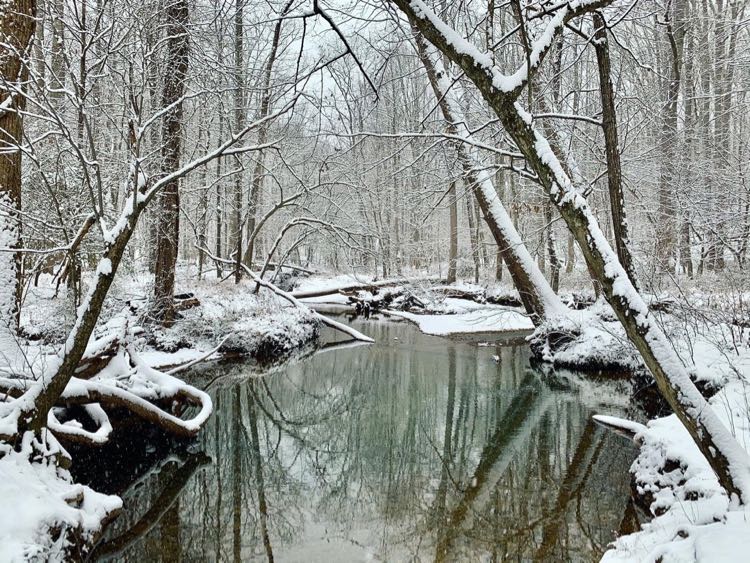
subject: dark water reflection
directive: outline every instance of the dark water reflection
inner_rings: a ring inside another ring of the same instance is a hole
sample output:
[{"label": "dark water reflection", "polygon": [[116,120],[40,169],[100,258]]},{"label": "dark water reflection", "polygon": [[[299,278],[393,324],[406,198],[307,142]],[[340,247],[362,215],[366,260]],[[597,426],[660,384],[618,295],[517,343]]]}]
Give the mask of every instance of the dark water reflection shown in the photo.
[{"label": "dark water reflection", "polygon": [[[330,350],[263,378],[254,377],[213,390],[216,412],[199,441],[206,455],[185,453],[166,459],[124,495],[126,511],[109,530],[97,554],[125,561],[406,561],[588,561],[597,559],[618,531],[632,525],[632,512],[628,504],[628,468],[635,451],[625,440],[594,425],[589,419],[593,408],[615,414],[625,408],[623,398],[609,387],[584,393],[550,380],[529,366],[527,349],[522,345],[488,346],[424,336],[408,324],[368,322],[356,325],[379,341],[375,346]],[[215,368],[236,376],[244,367],[235,365]]]}]

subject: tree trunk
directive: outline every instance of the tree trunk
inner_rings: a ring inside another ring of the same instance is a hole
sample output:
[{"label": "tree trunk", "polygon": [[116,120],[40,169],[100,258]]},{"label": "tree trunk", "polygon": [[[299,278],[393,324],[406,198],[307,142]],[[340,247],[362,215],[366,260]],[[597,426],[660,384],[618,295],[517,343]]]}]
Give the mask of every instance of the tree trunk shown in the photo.
[{"label": "tree trunk", "polygon": [[480,263],[480,257],[478,245],[478,239],[477,230],[475,224],[475,218],[473,212],[472,198],[467,193],[465,198],[470,242],[470,246],[474,268],[474,282],[479,283]]},{"label": "tree trunk", "polygon": [[[223,217],[222,186],[222,158],[216,158],[216,180],[215,185],[216,189],[215,228],[215,254],[218,258],[222,258]],[[223,132],[223,119],[221,113],[218,118],[219,122],[218,144],[220,145]],[[217,278],[221,279],[223,275],[223,269],[220,262],[215,262]]]},{"label": "tree trunk", "polygon": [[684,159],[685,180],[680,194],[682,198],[680,209],[681,220],[679,254],[682,273],[692,279],[694,275],[691,248],[691,217],[690,210],[687,204],[691,199],[693,192],[693,184],[696,177],[696,162],[699,157],[694,136],[699,134],[700,126],[696,110],[695,92],[693,72],[695,65],[694,56],[690,56],[690,49],[686,58],[685,56],[683,74],[685,114],[684,142]]},{"label": "tree trunk", "polygon": [[[517,102],[525,81],[501,89],[496,86],[496,70],[479,61],[473,50],[456,43],[453,30],[447,35],[434,23],[439,18],[422,4],[416,12],[410,0],[392,0],[419,31],[460,67],[478,89],[498,117],[508,135],[512,138],[579,243],[590,270],[602,287],[604,295],[652,374],[660,391],[683,424],[717,476],[718,481],[728,494],[743,502],[750,502],[750,457],[734,438],[692,382],[686,368],[655,320],[604,236],[587,202],[566,172],[547,141],[533,125],[533,121]],[[574,17],[606,5],[608,0],[575,8],[567,4],[560,7],[564,16],[557,21],[556,34]]]},{"label": "tree trunk", "polygon": [[[604,133],[609,195],[612,223],[614,235],[615,247],[619,260],[635,288],[638,287],[634,264],[629,245],[629,237],[622,182],[622,170],[620,156],[614,91],[611,79],[611,69],[606,22],[603,16],[598,11],[593,14],[596,30],[594,43],[598,64],[599,80],[602,109],[602,126]],[[674,0],[678,2],[683,0]]]},{"label": "tree trunk", "polygon": [[[244,128],[245,114],[244,52],[244,31],[243,12],[244,0],[236,0],[234,20],[235,31],[234,44],[235,85],[234,94],[234,110],[235,130],[239,131]],[[234,260],[235,266],[234,277],[235,283],[239,283],[241,275],[243,227],[242,220],[243,188],[243,175],[240,170],[234,174],[234,206],[230,230],[231,234],[230,248],[234,249],[235,255]],[[241,167],[240,157],[236,156],[237,160]]]},{"label": "tree trunk", "polygon": [[[259,151],[254,169],[248,207],[248,240],[243,261],[248,267],[252,266],[253,255],[257,233],[255,233],[260,195],[264,171],[264,151]],[[291,7],[293,1],[289,0],[283,9],[275,27],[269,57],[266,64],[263,80],[263,87],[258,115],[258,120],[266,118],[269,114],[271,107],[271,97],[272,93],[271,82],[274,66],[277,56],[281,33],[283,18]],[[266,121],[259,126],[257,145],[264,145],[267,141],[270,124]]]},{"label": "tree trunk", "polygon": [[[207,184],[208,171],[206,167],[202,167],[200,174],[200,192],[198,208],[199,217],[198,218],[197,241],[199,249],[198,252],[198,278],[202,280],[205,262],[205,251],[202,249],[207,249],[208,209],[209,203],[208,198],[209,192],[209,188]],[[209,150],[211,141],[210,128],[203,118],[199,126],[198,145],[200,147],[202,143],[202,135],[205,135],[205,142],[204,149],[207,154]]]},{"label": "tree trunk", "polygon": [[662,158],[658,189],[659,205],[656,239],[656,258],[663,273],[673,271],[676,243],[676,208],[675,195],[677,179],[675,157],[675,144],[677,139],[678,99],[680,88],[684,40],[686,28],[685,13],[688,0],[671,0],[666,25],[670,48],[670,58],[667,91],[667,99],[662,109],[662,127],[661,136]]},{"label": "tree trunk", "polygon": [[[187,28],[189,21],[188,5],[187,0],[170,0],[163,13],[166,23],[168,57],[169,63],[165,68],[162,102],[162,108],[171,108],[164,112],[162,120],[162,172],[165,176],[179,169],[182,144],[183,98],[188,67],[189,49],[189,38]],[[166,326],[171,326],[175,318],[173,298],[179,235],[179,180],[175,179],[166,184],[160,194],[157,236],[156,262],[154,292],[154,316]]]},{"label": "tree trunk", "polygon": [[457,276],[458,244],[458,212],[456,186],[455,181],[451,181],[450,187],[448,191],[449,209],[449,251],[448,264],[447,283],[451,284],[456,282]]},{"label": "tree trunk", "polygon": [[52,108],[59,111],[64,96],[63,89],[65,87],[66,79],[64,47],[64,24],[65,4],[65,0],[54,0],[51,16],[52,20],[52,38],[50,68],[50,80],[48,86],[50,90],[48,95]]},{"label": "tree trunk", "polygon": [[[21,85],[29,74],[22,57],[26,53],[35,29],[36,3],[32,0],[16,0],[0,7],[0,32],[6,45],[0,46],[0,103],[6,107],[0,112],[0,161],[0,201],[5,211],[0,216],[0,247],[17,248],[22,247],[21,218],[21,175],[22,111],[26,108]],[[0,252],[0,350],[10,357],[1,359],[13,361],[11,351],[17,350],[16,335],[19,321],[22,284],[22,257],[21,253]]]},{"label": "tree trunk", "polygon": [[544,213],[544,218],[546,225],[546,242],[550,265],[550,284],[553,291],[557,293],[559,289],[560,270],[561,268],[560,261],[557,254],[556,243],[556,239],[553,226],[553,211],[551,203],[548,200],[543,203]]}]

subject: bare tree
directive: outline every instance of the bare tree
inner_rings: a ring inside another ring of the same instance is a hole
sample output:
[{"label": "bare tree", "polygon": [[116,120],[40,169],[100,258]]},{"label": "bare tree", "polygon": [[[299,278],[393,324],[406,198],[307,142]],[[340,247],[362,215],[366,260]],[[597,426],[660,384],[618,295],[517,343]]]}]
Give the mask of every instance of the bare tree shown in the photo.
[{"label": "bare tree", "polygon": [[750,459],[745,451],[740,447],[692,382],[684,365],[655,320],[607,241],[587,202],[564,169],[548,141],[534,125],[533,117],[520,107],[519,97],[549,50],[550,39],[561,33],[565,25],[575,18],[607,5],[609,0],[590,1],[584,4],[564,3],[552,12],[541,39],[533,43],[526,62],[511,76],[503,75],[484,54],[441,21],[435,13],[421,1],[392,0],[421,33],[460,67],[483,95],[537,176],[581,247],[592,276],[601,284],[604,295],[655,379],[659,389],[710,464],[727,493],[743,500],[750,500]]},{"label": "bare tree", "polygon": [[[183,101],[189,54],[189,37],[187,29],[189,17],[187,0],[171,0],[163,11],[166,22],[168,61],[163,87],[162,104],[164,113],[162,119],[162,173],[166,176],[179,169],[182,146],[183,126]],[[175,178],[165,185],[159,196],[159,213],[156,246],[156,262],[154,288],[154,315],[166,326],[173,324],[175,317],[173,297],[178,249],[180,208],[179,179]]]}]

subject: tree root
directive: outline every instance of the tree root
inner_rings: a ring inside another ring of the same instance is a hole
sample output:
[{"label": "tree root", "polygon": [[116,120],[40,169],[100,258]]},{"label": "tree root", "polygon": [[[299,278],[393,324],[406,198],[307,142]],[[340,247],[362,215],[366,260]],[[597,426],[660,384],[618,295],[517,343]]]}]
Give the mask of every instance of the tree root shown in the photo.
[{"label": "tree root", "polygon": [[[126,349],[130,360],[125,364],[131,367],[129,376],[135,380],[135,385],[125,389],[121,380],[72,378],[56,403],[57,407],[81,406],[98,427],[95,431],[85,430],[77,420],[60,422],[53,409],[48,413],[47,427],[59,440],[92,446],[100,446],[107,441],[113,429],[106,410],[120,408],[134,414],[168,432],[181,437],[194,437],[205,423],[213,409],[211,399],[205,392],[184,383],[168,374],[152,369],[142,361],[132,349]],[[18,399],[36,382],[25,379],[0,378],[0,391],[10,400]],[[189,406],[197,407],[198,411],[194,417],[184,420],[179,415]],[[111,357],[110,361],[125,360],[126,350],[121,348],[117,354]],[[13,436],[0,436],[13,443]]]}]

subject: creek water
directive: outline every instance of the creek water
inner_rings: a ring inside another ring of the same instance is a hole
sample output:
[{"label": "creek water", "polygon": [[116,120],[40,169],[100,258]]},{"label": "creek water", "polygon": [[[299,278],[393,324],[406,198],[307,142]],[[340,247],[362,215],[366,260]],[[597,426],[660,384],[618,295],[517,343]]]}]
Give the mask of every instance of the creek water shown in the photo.
[{"label": "creek water", "polygon": [[[457,340],[423,335],[409,322],[353,321],[352,326],[376,338],[376,345],[329,348],[260,377],[244,364],[223,364],[204,370],[201,377],[218,378],[211,387],[216,412],[196,443],[180,448],[121,443],[119,461],[111,460],[92,486],[123,494],[124,513],[109,527],[94,558],[127,561],[510,561],[596,561],[618,533],[631,531],[636,517],[629,499],[629,466],[637,450],[625,439],[597,426],[589,418],[594,411],[628,415],[627,393],[614,384],[532,367],[524,342],[506,342],[486,334]],[[134,452],[146,469],[135,483],[124,484]]]}]

